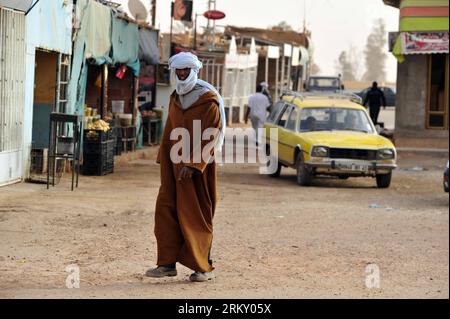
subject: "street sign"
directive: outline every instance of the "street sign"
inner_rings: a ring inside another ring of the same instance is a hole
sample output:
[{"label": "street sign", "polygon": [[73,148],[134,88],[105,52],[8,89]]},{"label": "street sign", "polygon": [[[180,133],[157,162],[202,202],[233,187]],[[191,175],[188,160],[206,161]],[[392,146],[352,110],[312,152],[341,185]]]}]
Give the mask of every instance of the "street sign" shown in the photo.
[{"label": "street sign", "polygon": [[220,20],[225,18],[226,16],[226,14],[224,12],[216,10],[211,10],[204,13],[204,17],[210,20]]}]

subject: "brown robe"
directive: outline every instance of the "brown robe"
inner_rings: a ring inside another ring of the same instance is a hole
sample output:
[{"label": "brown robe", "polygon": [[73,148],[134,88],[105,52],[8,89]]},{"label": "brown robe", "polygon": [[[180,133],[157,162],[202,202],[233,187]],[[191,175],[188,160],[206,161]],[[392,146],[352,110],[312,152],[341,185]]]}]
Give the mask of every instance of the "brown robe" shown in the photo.
[{"label": "brown robe", "polygon": [[[183,110],[179,101],[178,95],[174,92],[170,99],[169,114],[157,160],[161,165],[161,186],[156,205],[155,220],[155,232],[158,249],[158,266],[173,264],[178,262],[195,271],[202,272],[210,272],[214,269],[210,263],[209,258],[213,237],[213,222],[217,201],[217,178],[216,163],[212,162],[190,163],[183,163],[177,164],[173,163],[170,157],[170,153],[172,146],[182,139],[171,141],[169,136],[174,128],[184,128],[189,131],[191,138],[191,148],[195,149],[193,142],[193,120],[201,120],[202,132],[209,128],[220,128],[221,122],[217,96],[211,92],[207,92],[187,110]],[[197,171],[190,180],[178,181],[180,171],[185,166],[193,168]],[[218,136],[214,136],[208,141],[202,141],[202,149]],[[215,155],[212,150],[211,155]]]}]

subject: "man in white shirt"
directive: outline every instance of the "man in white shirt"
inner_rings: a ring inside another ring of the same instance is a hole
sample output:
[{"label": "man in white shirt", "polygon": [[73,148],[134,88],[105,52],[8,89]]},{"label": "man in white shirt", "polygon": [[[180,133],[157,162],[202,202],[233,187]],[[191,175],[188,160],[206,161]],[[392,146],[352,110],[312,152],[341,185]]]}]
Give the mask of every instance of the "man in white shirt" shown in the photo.
[{"label": "man in white shirt", "polygon": [[271,105],[270,101],[267,96],[263,94],[264,88],[259,84],[257,88],[257,93],[253,95],[249,98],[249,107],[246,114],[245,118],[245,122],[247,125],[249,117],[252,123],[252,126],[255,131],[256,135],[256,145],[259,146],[261,137],[259,133],[259,129],[263,128],[267,118],[267,110]]}]

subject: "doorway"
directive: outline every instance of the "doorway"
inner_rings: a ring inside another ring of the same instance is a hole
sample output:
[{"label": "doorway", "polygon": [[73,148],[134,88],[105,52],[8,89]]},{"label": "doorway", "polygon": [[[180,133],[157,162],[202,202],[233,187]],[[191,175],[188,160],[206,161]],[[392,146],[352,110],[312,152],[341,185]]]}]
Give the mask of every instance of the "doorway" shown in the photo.
[{"label": "doorway", "polygon": [[449,65],[449,54],[434,54],[429,56],[428,65],[428,87],[426,125],[427,129],[442,130],[449,130],[449,125],[448,99],[449,77],[449,73],[448,69]]}]

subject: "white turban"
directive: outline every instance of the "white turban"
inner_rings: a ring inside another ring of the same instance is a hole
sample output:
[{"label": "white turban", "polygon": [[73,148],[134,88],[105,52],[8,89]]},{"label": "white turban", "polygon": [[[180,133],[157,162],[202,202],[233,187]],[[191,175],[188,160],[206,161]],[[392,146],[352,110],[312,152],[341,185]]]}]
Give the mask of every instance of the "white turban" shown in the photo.
[{"label": "white turban", "polygon": [[189,68],[191,71],[187,79],[181,80],[176,76],[176,90],[179,95],[185,95],[193,90],[197,82],[198,78],[198,74],[203,65],[194,54],[186,52],[182,52],[174,56],[169,59],[169,67],[172,71],[172,75],[175,75],[175,70],[180,69],[185,69]]},{"label": "white turban", "polygon": [[203,65],[201,61],[200,62],[197,56],[189,52],[182,52],[178,54],[173,56],[169,59],[169,68],[173,70],[178,69],[184,69],[189,68],[197,72],[198,74],[199,70],[203,67]]},{"label": "white turban", "polygon": [[176,69],[184,69],[188,68],[191,69],[191,73],[187,79],[183,81],[176,77],[177,85],[176,90],[179,95],[183,95],[192,91],[197,84],[207,88],[217,95],[219,103],[219,108],[221,116],[222,128],[216,147],[219,152],[222,148],[224,143],[226,130],[226,118],[224,101],[220,94],[214,86],[204,81],[198,79],[198,74],[203,65],[196,55],[189,52],[182,52],[171,57],[168,62],[169,63],[169,67],[174,73]]}]

